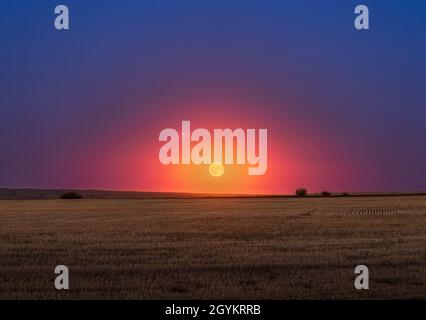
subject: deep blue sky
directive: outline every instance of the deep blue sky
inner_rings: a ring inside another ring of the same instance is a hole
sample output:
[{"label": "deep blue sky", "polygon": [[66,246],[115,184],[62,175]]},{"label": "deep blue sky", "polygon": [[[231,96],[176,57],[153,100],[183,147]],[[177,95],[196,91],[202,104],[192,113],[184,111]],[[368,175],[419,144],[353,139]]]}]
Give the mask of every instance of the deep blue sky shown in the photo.
[{"label": "deep blue sky", "polygon": [[[401,1],[301,0],[288,1],[260,0],[126,0],[122,1],[100,0],[48,1],[2,0],[0,8],[0,186],[21,187],[88,187],[131,189],[161,189],[162,183],[155,174],[135,175],[122,168],[130,164],[117,157],[121,154],[131,157],[132,150],[140,149],[150,159],[156,157],[157,133],[166,126],[177,125],[179,120],[202,117],[216,100],[222,102],[217,108],[225,119],[247,114],[251,125],[270,129],[271,139],[287,167],[271,173],[292,181],[279,185],[275,178],[263,184],[267,192],[285,192],[300,184],[316,189],[324,188],[361,191],[405,191],[426,190],[426,9],[426,0]],[[58,31],[53,28],[54,7],[59,4],[69,5],[71,31]],[[353,26],[354,8],[358,4],[369,5],[371,31],[356,31]]]}]

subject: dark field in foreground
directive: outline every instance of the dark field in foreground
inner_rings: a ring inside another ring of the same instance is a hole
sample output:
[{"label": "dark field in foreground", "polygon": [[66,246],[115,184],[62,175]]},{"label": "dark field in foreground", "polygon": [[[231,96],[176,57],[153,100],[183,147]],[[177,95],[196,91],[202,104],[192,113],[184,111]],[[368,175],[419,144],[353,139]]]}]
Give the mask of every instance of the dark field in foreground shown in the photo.
[{"label": "dark field in foreground", "polygon": [[[0,298],[75,298],[208,299],[254,299],[409,298],[426,298],[426,196],[404,197],[328,198],[293,199],[202,199],[64,200],[0,200]],[[354,266],[365,263],[370,269],[370,291],[358,291],[354,289]],[[70,291],[56,291],[53,284],[55,265],[66,264],[70,270]]]}]

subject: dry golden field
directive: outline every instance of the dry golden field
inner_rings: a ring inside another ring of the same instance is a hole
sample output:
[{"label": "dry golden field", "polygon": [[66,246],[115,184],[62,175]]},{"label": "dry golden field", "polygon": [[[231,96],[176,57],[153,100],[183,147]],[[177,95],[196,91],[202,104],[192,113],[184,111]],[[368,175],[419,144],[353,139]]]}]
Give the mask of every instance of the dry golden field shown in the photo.
[{"label": "dry golden field", "polygon": [[[39,200],[0,200],[0,299],[18,298],[43,299],[59,298],[82,299],[126,298],[137,299],[307,299],[426,298],[426,197],[422,196],[390,197],[276,198],[162,199]],[[54,267],[60,264],[68,265],[70,272],[70,291],[59,291],[54,288]],[[370,290],[354,290],[354,266],[365,263],[370,269]]]}]

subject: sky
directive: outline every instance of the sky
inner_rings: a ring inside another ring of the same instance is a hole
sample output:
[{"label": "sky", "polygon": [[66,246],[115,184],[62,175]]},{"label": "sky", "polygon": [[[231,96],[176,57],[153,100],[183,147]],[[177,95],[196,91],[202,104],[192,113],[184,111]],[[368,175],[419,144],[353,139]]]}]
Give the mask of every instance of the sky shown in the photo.
[{"label": "sky", "polygon": [[[56,188],[233,193],[293,193],[297,187],[305,187],[310,191],[361,192],[426,191],[426,40],[426,2],[422,0],[399,1],[303,0],[159,0],[143,1],[81,0],[57,1],[5,0],[0,2],[0,187],[29,188]],[[225,174],[219,178],[208,175],[208,165],[162,165],[157,157],[162,144],[158,139],[160,131],[167,127],[180,130],[181,120],[190,120],[192,128],[251,128],[268,130],[268,171],[263,176],[248,176],[244,165],[225,165]],[[354,7],[359,4],[367,4],[370,11],[370,31],[357,31],[354,27]],[[59,4],[68,5],[70,13],[70,30],[57,31],[54,27],[54,7]]]}]

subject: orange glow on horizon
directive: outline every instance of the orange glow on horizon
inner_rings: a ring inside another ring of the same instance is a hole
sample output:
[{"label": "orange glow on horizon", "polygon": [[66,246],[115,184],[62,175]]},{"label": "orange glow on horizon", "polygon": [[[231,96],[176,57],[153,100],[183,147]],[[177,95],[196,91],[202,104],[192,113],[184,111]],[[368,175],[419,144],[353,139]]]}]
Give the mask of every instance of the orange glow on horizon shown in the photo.
[{"label": "orange glow on horizon", "polygon": [[[87,151],[74,155],[73,162],[77,163],[84,180],[69,179],[68,185],[74,188],[79,187],[99,189],[162,192],[211,193],[222,194],[293,194],[297,187],[306,187],[309,192],[319,192],[324,190],[337,191],[350,191],[362,177],[373,173],[363,171],[361,158],[342,157],[340,151],[341,145],[335,142],[333,133],[324,132],[312,126],[303,119],[289,118],[276,123],[264,118],[261,106],[254,106],[247,103],[246,112],[241,113],[243,102],[204,101],[191,104],[174,102],[174,108],[167,109],[168,104],[156,108],[165,110],[166,117],[147,118],[143,127],[137,119],[130,119],[127,127],[115,130],[103,138],[104,144],[87,145]],[[159,151],[163,143],[158,140],[159,133],[165,128],[173,128],[180,131],[182,120],[191,120],[191,129],[204,128],[211,131],[217,128],[268,129],[268,168],[265,174],[260,176],[248,176],[249,165],[224,164],[224,174],[218,178],[209,174],[209,165],[182,164],[178,165],[162,165],[159,159]],[[206,113],[205,110],[216,110],[212,113]],[[178,110],[189,110],[182,114]]]}]

